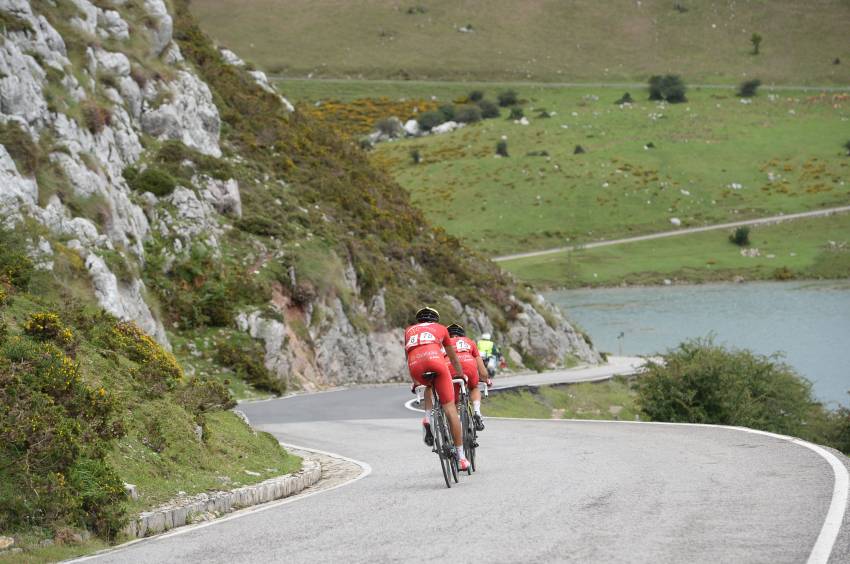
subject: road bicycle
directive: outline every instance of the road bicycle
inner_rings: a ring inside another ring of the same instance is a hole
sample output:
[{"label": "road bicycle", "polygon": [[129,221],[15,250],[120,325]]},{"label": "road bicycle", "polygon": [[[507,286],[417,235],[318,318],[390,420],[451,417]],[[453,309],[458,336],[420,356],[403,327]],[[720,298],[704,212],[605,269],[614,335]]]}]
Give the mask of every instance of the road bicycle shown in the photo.
[{"label": "road bicycle", "polygon": [[467,471],[470,476],[476,470],[476,450],[478,446],[477,437],[477,432],[475,428],[473,416],[474,412],[465,379],[455,378],[452,381],[459,393],[457,393],[457,410],[459,414],[463,438],[463,443],[466,457],[470,464]]},{"label": "road bicycle", "polygon": [[[432,451],[438,455],[446,486],[451,489],[452,482],[458,482],[458,463],[446,416],[439,399],[437,389],[433,385],[429,387],[418,385],[415,389],[420,404],[422,395],[427,388],[431,390],[433,402],[430,418],[434,443]],[[422,376],[431,383],[438,374],[435,372],[426,372]]]}]

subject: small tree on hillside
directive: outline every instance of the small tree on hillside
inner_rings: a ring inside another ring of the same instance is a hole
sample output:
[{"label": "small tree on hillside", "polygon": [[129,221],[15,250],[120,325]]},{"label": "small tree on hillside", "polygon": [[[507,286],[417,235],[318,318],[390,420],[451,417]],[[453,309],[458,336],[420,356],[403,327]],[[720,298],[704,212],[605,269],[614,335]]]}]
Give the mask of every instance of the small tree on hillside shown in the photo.
[{"label": "small tree on hillside", "polygon": [[502,157],[507,157],[509,156],[508,152],[508,148],[507,141],[501,139],[496,146],[496,154]]},{"label": "small tree on hillside", "polygon": [[758,55],[760,51],[760,46],[762,42],[762,36],[756,32],[751,35],[750,42],[753,47],[752,55]]},{"label": "small tree on hillside", "polygon": [[687,88],[680,76],[669,74],[663,76],[657,75],[651,76],[648,82],[649,90],[649,99],[657,101],[663,100],[672,103],[680,103],[688,101],[685,95]]},{"label": "small tree on hillside", "polygon": [[421,161],[421,154],[419,150],[415,148],[410,150],[409,154],[414,165],[415,164],[419,164]]},{"label": "small tree on hillside", "polygon": [[482,100],[484,96],[484,95],[483,91],[479,90],[474,90],[469,93],[467,97],[470,102],[478,102]]},{"label": "small tree on hillside", "polygon": [[738,246],[748,246],[750,242],[749,238],[750,228],[746,226],[740,226],[735,229],[733,233],[729,235],[729,241]]},{"label": "small tree on hillside", "polygon": [[521,120],[524,116],[524,111],[522,107],[518,106],[513,106],[510,111],[509,120]]},{"label": "small tree on hillside", "polygon": [[760,85],[761,85],[761,81],[758,79],[754,79],[745,81],[739,85],[738,96],[745,98],[749,98],[755,96]]},{"label": "small tree on hillside", "polygon": [[419,116],[418,121],[419,125],[425,130],[428,131],[446,121],[444,114],[439,111],[430,111],[424,113]]},{"label": "small tree on hillside", "polygon": [[496,104],[491,101],[487,100],[480,100],[477,104],[481,111],[483,119],[495,118],[500,116],[500,112],[499,108]]},{"label": "small tree on hillside", "polygon": [[498,102],[500,107],[508,107],[516,105],[518,102],[518,96],[516,92],[512,90],[508,90],[499,93],[497,97]]},{"label": "small tree on hillside", "polygon": [[849,140],[842,146],[846,149],[847,153],[847,156],[850,156],[850,140]]}]

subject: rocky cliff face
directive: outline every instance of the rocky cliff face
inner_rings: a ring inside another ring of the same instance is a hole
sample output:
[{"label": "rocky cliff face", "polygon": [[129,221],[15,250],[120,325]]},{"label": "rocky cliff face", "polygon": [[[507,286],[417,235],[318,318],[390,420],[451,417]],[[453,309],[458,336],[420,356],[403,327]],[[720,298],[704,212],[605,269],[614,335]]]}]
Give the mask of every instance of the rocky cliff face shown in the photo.
[{"label": "rocky cliff face", "polygon": [[[282,236],[253,237],[258,227],[239,232],[246,184],[256,195],[270,186],[294,193],[285,181],[250,163],[222,135],[222,118],[211,90],[171,37],[176,25],[163,0],[48,1],[0,0],[0,134],[0,220],[6,229],[27,230],[31,244],[30,253],[42,269],[53,269],[52,256],[60,250],[80,256],[92,295],[105,310],[123,319],[132,319],[163,344],[169,345],[169,331],[185,329],[181,322],[159,313],[146,281],[154,263],[158,274],[169,276],[200,249],[221,260],[250,248],[256,273],[282,256]],[[294,266],[290,270],[293,284],[270,283],[270,293],[240,299],[229,325],[263,342],[266,366],[282,379],[309,389],[334,384],[397,380],[405,375],[400,330],[388,319],[384,290],[361,292],[358,265],[349,260],[330,290],[294,299]],[[443,299],[472,332],[492,331],[513,348],[515,361],[532,356],[542,365],[557,366],[570,356],[597,363],[598,355],[556,311],[539,300],[532,305],[512,296],[506,299],[513,313],[497,327],[486,313],[447,294]],[[264,92],[275,92],[261,71],[249,71],[235,53],[221,51],[222,62],[247,74]],[[301,205],[295,211],[319,224],[333,222],[317,203],[314,210]],[[183,155],[173,161],[170,176],[156,169],[157,160],[177,146]],[[314,238],[309,225],[283,241],[295,249]],[[276,93],[282,114],[295,112],[287,100]],[[189,292],[191,287],[176,285],[172,293]],[[193,280],[203,280],[211,274],[201,272]]]}]

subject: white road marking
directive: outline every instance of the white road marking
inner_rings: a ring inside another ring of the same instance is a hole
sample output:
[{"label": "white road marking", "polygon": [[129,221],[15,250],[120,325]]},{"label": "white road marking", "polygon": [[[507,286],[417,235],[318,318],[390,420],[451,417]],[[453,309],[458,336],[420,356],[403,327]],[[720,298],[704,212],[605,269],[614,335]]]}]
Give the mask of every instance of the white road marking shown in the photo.
[{"label": "white road marking", "polygon": [[834,476],[833,494],[829,508],[820,532],[807,560],[807,564],[827,564],[842,526],[850,492],[850,475],[843,463],[830,452],[821,446],[808,442],[798,438],[744,427],[687,423],[653,422],[564,419],[508,418],[504,417],[488,417],[488,419],[497,419],[509,421],[535,421],[583,423],[607,423],[639,425],[678,426],[731,430],[762,435],[786,441],[806,448],[814,452],[824,459],[832,468]]},{"label": "white road marking", "polygon": [[372,471],[371,466],[367,463],[337,454],[309,447],[280,442],[282,446],[311,452],[348,461],[358,465],[361,469],[361,473],[352,479],[328,488],[304,494],[298,494],[275,501],[250,507],[236,511],[217,519],[193,525],[186,525],[155,536],[138,539],[86,556],[64,562],[70,563],[83,562],[120,551],[141,542],[154,542],[195,531],[204,528],[268,510],[340,488],[354,483],[368,476]]}]

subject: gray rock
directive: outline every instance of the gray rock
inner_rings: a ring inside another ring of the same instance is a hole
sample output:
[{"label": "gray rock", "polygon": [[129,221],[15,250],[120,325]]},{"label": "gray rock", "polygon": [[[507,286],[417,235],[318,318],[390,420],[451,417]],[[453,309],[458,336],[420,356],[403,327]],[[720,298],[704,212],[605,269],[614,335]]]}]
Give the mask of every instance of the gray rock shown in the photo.
[{"label": "gray rock", "polygon": [[145,10],[150,17],[151,24],[148,30],[151,38],[151,50],[154,55],[160,55],[172,40],[173,22],[163,0],[145,0],[144,5]]},{"label": "gray rock", "polygon": [[202,241],[214,250],[218,248],[218,237],[221,232],[213,207],[207,200],[199,198],[194,191],[178,186],[166,201],[173,205],[176,211],[175,215],[163,213],[163,221],[167,222],[170,233],[179,237],[188,249],[192,242]]},{"label": "gray rock", "polygon": [[217,108],[213,103],[209,88],[194,75],[186,71],[179,71],[177,80],[166,86],[171,95],[172,100],[156,108],[143,110],[141,121],[142,129],[147,133],[161,140],[175,139],[205,154],[220,158],[219,137],[221,124]]},{"label": "gray rock", "polygon": [[23,220],[24,212],[30,213],[37,205],[38,195],[38,187],[35,180],[31,178],[26,178],[20,175],[14,162],[4,146],[0,144],[0,220],[6,228],[10,228]]},{"label": "gray rock", "polygon": [[403,127],[405,132],[409,136],[419,136],[421,133],[421,129],[418,122],[414,119],[410,119],[404,123]]},{"label": "gray rock", "polygon": [[124,489],[127,497],[133,500],[137,500],[139,497],[138,489],[136,485],[128,483],[124,483]]},{"label": "gray rock", "polygon": [[100,10],[99,8],[97,17],[98,27],[99,25],[98,34],[105,38],[110,37],[121,40],[129,39],[129,25],[124,21],[119,12],[112,10]]},{"label": "gray rock", "polygon": [[131,282],[119,282],[117,278],[109,269],[101,257],[91,252],[87,258],[85,264],[90,274],[98,302],[105,310],[121,319],[134,321],[146,332],[158,341],[161,345],[170,350],[170,345],[163,326],[153,315],[143,298],[144,286],[141,280],[136,279]]},{"label": "gray rock", "polygon": [[432,134],[442,134],[450,132],[460,128],[465,125],[454,121],[448,121],[444,123],[432,128],[431,131]]},{"label": "gray rock", "polygon": [[234,179],[230,179],[225,181],[207,177],[203,178],[193,178],[193,182],[197,185],[205,185],[206,187],[202,194],[204,198],[213,206],[218,213],[238,218],[242,218],[242,205],[238,182]]},{"label": "gray rock", "polygon": [[73,16],[70,21],[73,26],[90,35],[95,35],[97,30],[97,23],[98,9],[92,3],[87,0],[69,0],[76,6],[77,10],[81,13],[82,17]]}]

